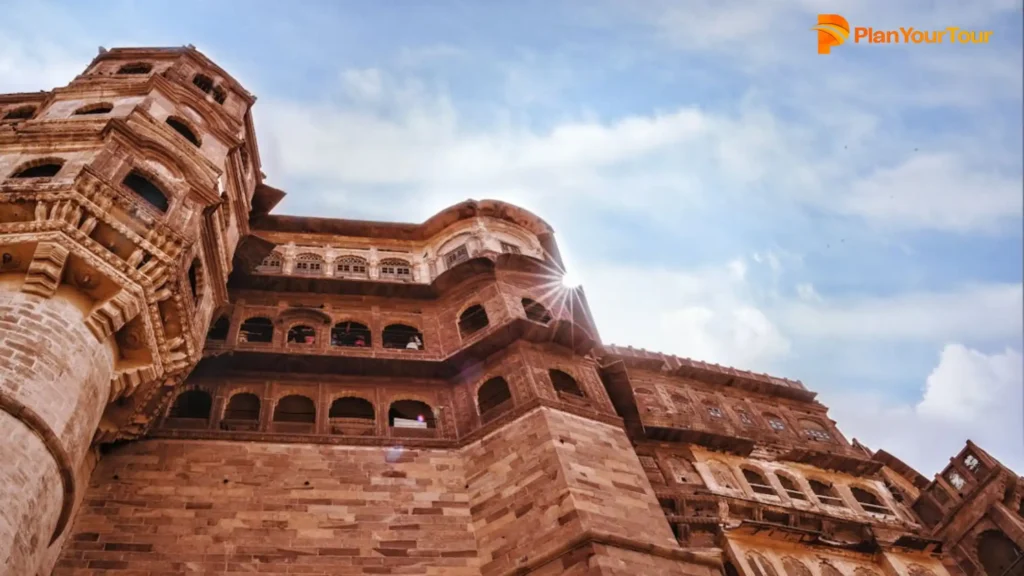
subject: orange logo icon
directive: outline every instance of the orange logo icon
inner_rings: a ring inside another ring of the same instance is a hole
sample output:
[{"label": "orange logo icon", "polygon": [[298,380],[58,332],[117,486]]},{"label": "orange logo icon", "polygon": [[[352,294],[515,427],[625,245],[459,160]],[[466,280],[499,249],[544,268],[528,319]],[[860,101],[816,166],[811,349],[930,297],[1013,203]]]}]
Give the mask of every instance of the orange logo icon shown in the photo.
[{"label": "orange logo icon", "polygon": [[846,19],[840,15],[832,14],[820,14],[818,17],[818,25],[813,27],[812,30],[816,30],[818,35],[818,54],[830,54],[831,47],[841,45],[848,39],[850,32],[850,27]]}]

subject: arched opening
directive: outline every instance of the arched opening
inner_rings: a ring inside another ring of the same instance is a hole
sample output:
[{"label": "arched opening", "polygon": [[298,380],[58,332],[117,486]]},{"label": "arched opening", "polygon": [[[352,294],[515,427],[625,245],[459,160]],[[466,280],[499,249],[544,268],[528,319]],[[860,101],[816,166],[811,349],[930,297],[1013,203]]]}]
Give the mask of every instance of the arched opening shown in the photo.
[{"label": "arched opening", "polygon": [[367,400],[357,397],[343,397],[333,401],[329,410],[329,418],[341,418],[375,420],[375,413],[373,404]]},{"label": "arched opening", "polygon": [[[978,539],[977,548],[978,558],[988,576],[1018,576],[1024,572],[1024,561],[1021,550],[1004,534],[996,530],[989,530],[982,533]],[[1011,572],[1011,568],[1016,564],[1017,570]]]},{"label": "arched opening", "polygon": [[198,137],[190,128],[186,123],[179,119],[174,117],[168,117],[165,122],[169,126],[196,147],[200,147],[201,143]]},{"label": "arched opening", "polygon": [[295,325],[290,328],[287,333],[287,344],[315,344],[316,332],[312,327],[305,325]]},{"label": "arched opening", "polygon": [[123,181],[123,185],[137,195],[162,212],[166,212],[169,206],[167,196],[154,184],[147,178],[140,173],[134,170],[127,175]]},{"label": "arched opening", "polygon": [[273,422],[298,423],[314,423],[316,418],[316,410],[314,402],[308,397],[300,395],[289,395],[280,399],[275,407],[273,417]]},{"label": "arched opening", "polygon": [[424,346],[422,333],[418,330],[410,326],[399,324],[393,324],[386,327],[382,333],[382,344],[384,348],[395,349],[423,350]]},{"label": "arched opening", "polygon": [[812,440],[824,442],[831,442],[832,440],[831,434],[822,425],[815,421],[809,420],[801,420],[800,423],[807,437]]},{"label": "arched opening", "polygon": [[214,321],[211,325],[207,335],[207,340],[226,340],[230,326],[230,319],[226,316],[221,316]]},{"label": "arched opening", "polygon": [[266,273],[279,273],[282,271],[283,263],[283,257],[278,253],[274,252],[267,256],[256,269],[257,272]]},{"label": "arched opening", "polygon": [[260,414],[260,398],[254,394],[243,392],[231,396],[225,410],[223,420],[230,421],[255,422],[259,420]]},{"label": "arched opening", "polygon": [[783,568],[786,576],[812,576],[812,573],[808,567],[801,561],[791,556],[787,556],[782,559]]},{"label": "arched opening", "polygon": [[568,374],[560,370],[552,369],[549,372],[549,376],[556,392],[579,397],[585,397],[584,393],[574,378]]},{"label": "arched opening", "polygon": [[87,115],[101,115],[110,113],[113,109],[113,104],[104,102],[102,103],[97,103],[91,104],[81,107],[74,112],[74,115],[78,116]]},{"label": "arched opening", "polygon": [[399,259],[385,259],[380,262],[380,278],[383,279],[408,281],[412,279],[411,265],[407,261]]},{"label": "arched opening", "polygon": [[6,120],[26,120],[31,118],[37,109],[33,106],[23,106],[21,107],[15,108],[7,112],[3,119]]},{"label": "arched opening", "polygon": [[816,496],[819,501],[823,504],[838,507],[846,507],[844,502],[834,487],[817,480],[810,479],[808,483],[812,491]]},{"label": "arched opening", "polygon": [[268,343],[272,342],[274,329],[273,323],[270,319],[263,317],[254,317],[246,320],[241,324],[239,332],[239,343]]},{"label": "arched opening", "polygon": [[373,404],[367,400],[357,397],[344,397],[333,400],[329,410],[329,418],[331,433],[336,435],[355,436],[371,436],[375,434],[375,410]]},{"label": "arched opening", "polygon": [[781,432],[786,430],[786,426],[783,420],[775,414],[768,413],[763,415],[768,423],[771,429],[777,432]]},{"label": "arched opening", "polygon": [[200,390],[190,390],[178,395],[169,413],[169,418],[176,419],[188,419],[201,420],[206,423],[210,416],[212,405],[212,398],[207,392]]},{"label": "arched opening", "polygon": [[63,161],[51,160],[36,164],[33,164],[23,168],[13,174],[12,178],[20,179],[35,178],[51,178],[56,176],[60,171],[63,165]]},{"label": "arched opening", "polygon": [[742,468],[743,475],[748,484],[755,493],[764,495],[777,496],[775,491],[770,484],[766,477],[758,471],[747,468]]},{"label": "arched opening", "polygon": [[819,569],[822,576],[844,576],[843,573],[830,563],[826,561],[822,561],[819,565]]},{"label": "arched opening", "polygon": [[193,260],[193,261],[188,270],[188,279],[190,288],[194,301],[198,302],[199,298],[198,285],[198,279],[197,270],[200,263],[198,258]]},{"label": "arched opening", "polygon": [[795,479],[792,478],[785,474],[779,473],[777,476],[783,488],[789,497],[793,500],[808,501],[807,496],[799,486]]},{"label": "arched opening", "polygon": [[433,429],[437,426],[432,408],[424,402],[412,400],[400,400],[391,404],[388,414],[389,425],[393,428],[428,429]]},{"label": "arched opening", "polygon": [[458,325],[460,336],[464,338],[487,327],[489,322],[485,309],[480,304],[475,304],[465,309],[459,316]]},{"label": "arched opening", "polygon": [[860,487],[852,487],[851,492],[855,499],[866,512],[888,515],[892,515],[890,509],[881,502],[877,495]]},{"label": "arched opening", "polygon": [[205,93],[210,94],[214,87],[214,83],[212,79],[205,75],[198,72],[193,78],[193,84]]},{"label": "arched opening", "polygon": [[370,329],[365,325],[357,322],[346,321],[334,325],[331,330],[331,346],[358,347],[364,347],[368,348],[372,346]]},{"label": "arched opening", "polygon": [[368,278],[368,268],[366,260],[355,256],[344,256],[336,260],[336,275],[340,277],[355,278]]},{"label": "arched opening", "polygon": [[130,63],[122,66],[118,69],[117,74],[125,74],[129,75],[138,74],[147,74],[152,70],[152,66],[147,63]]},{"label": "arched opening", "polygon": [[522,298],[521,302],[527,319],[544,324],[551,322],[552,317],[547,309],[539,303],[529,298]]},{"label": "arched opening", "polygon": [[488,380],[480,386],[477,392],[478,409],[481,416],[482,421],[487,422],[501,414],[511,407],[512,396],[507,382],[502,377],[495,377]]},{"label": "arched opening", "polygon": [[309,275],[321,275],[323,272],[323,261],[322,257],[316,254],[307,253],[296,256],[294,270],[296,274]]},{"label": "arched opening", "polygon": [[746,556],[747,562],[751,569],[751,572],[756,576],[777,576],[777,573],[772,564],[763,556],[755,552],[749,552]]}]

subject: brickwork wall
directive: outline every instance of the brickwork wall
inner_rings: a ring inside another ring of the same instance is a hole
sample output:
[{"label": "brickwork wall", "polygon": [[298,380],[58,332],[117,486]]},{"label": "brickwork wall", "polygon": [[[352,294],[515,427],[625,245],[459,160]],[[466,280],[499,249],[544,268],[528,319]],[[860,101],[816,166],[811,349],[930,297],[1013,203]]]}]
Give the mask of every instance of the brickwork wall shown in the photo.
[{"label": "brickwork wall", "polygon": [[484,575],[502,574],[516,566],[553,552],[581,533],[592,530],[668,547],[677,545],[645,475],[622,430],[549,409],[540,409],[465,448],[465,464],[474,524]]},{"label": "brickwork wall", "polygon": [[73,537],[54,572],[55,576],[101,574],[104,570],[159,576],[198,572],[213,574],[279,574],[337,575],[402,574],[476,576],[479,570],[461,461],[456,452],[204,441],[146,440],[127,445],[105,455],[94,474],[83,506],[76,520]]},{"label": "brickwork wall", "polygon": [[[0,458],[4,480],[0,482],[0,542],[13,548],[0,550],[9,574],[34,574],[49,542],[64,499],[60,470],[51,449],[64,450],[69,474],[74,474],[86,453],[108,397],[114,359],[112,350],[107,344],[100,344],[85,326],[81,303],[74,293],[62,289],[50,300],[22,293],[9,286],[0,286],[0,393],[7,411],[0,412]],[[38,418],[37,430],[29,431],[24,418],[15,418],[8,412],[18,405],[24,406]],[[47,447],[41,434],[49,436],[54,446]]]}]

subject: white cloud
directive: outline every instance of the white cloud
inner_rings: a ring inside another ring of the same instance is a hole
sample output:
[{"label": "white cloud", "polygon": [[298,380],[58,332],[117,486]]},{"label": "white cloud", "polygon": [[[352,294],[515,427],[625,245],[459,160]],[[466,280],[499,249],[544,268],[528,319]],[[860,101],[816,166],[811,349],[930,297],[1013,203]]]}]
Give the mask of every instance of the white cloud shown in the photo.
[{"label": "white cloud", "polygon": [[774,323],[755,305],[747,275],[747,266],[742,260],[735,260],[718,267],[711,267],[686,273],[626,266],[603,266],[583,269],[581,273],[591,309],[605,342],[626,345],[750,369],[768,370],[789,353],[791,344]]},{"label": "white cloud", "polygon": [[831,414],[848,436],[855,437],[875,449],[881,448],[901,458],[927,476],[940,471],[951,456],[959,452],[966,440],[970,439],[1019,473],[1024,471],[1024,360],[1019,351],[1009,348],[1000,353],[987,354],[952,342],[942,348],[937,365],[927,377],[921,398],[912,403],[895,403],[884,397],[847,391],[822,395],[822,400],[832,407]]},{"label": "white cloud", "polygon": [[834,200],[839,210],[867,217],[882,223],[896,226],[964,232],[994,229],[999,224],[1005,224],[1008,219],[1019,221],[1024,209],[1024,197],[1021,193],[1022,181],[1020,177],[1010,177],[983,170],[969,170],[961,157],[947,153],[916,155],[895,168],[883,168],[853,184],[849,194],[844,194]]},{"label": "white cloud", "polygon": [[787,332],[807,338],[870,341],[901,341],[935,342],[953,339],[964,339],[989,341],[1020,338],[1024,310],[1022,284],[978,284],[950,291],[906,292],[888,296],[864,296],[827,299],[821,303],[799,302],[784,302],[776,310]]}]

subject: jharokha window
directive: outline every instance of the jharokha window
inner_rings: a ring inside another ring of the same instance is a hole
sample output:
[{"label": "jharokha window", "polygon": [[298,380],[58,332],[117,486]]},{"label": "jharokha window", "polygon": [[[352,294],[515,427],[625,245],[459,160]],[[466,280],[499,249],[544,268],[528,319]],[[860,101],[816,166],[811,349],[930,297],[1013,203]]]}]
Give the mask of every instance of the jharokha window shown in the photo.
[{"label": "jharokha window", "polygon": [[770,427],[775,431],[780,432],[785,430],[786,428],[785,424],[783,420],[777,416],[773,414],[765,414],[765,417]]},{"label": "jharokha window", "polygon": [[517,245],[505,242],[501,242],[501,248],[503,253],[518,254],[522,254],[521,249]]},{"label": "jharokha window", "polygon": [[951,471],[945,475],[950,484],[954,486],[958,491],[962,491],[966,483],[964,479],[957,471]]},{"label": "jharokha window", "polygon": [[972,472],[977,472],[980,466],[980,462],[976,456],[972,454],[967,454],[963,460],[964,465]]},{"label": "jharokha window", "polygon": [[364,278],[368,277],[368,269],[367,262],[362,258],[354,256],[343,256],[336,261],[336,274],[341,277],[358,278]]},{"label": "jharokha window", "polygon": [[446,253],[443,258],[446,268],[450,268],[461,262],[469,259],[468,249],[464,244]]},{"label": "jharokha window", "polygon": [[822,425],[817,422],[809,420],[804,420],[800,422],[803,428],[805,433],[810,439],[822,442],[831,442],[832,438],[830,434]]},{"label": "jharokha window", "polygon": [[818,499],[823,504],[838,507],[846,507],[844,502],[834,487],[828,484],[815,480],[809,480],[809,484],[812,490]]},{"label": "jharokha window", "polygon": [[409,262],[399,259],[385,259],[380,262],[380,277],[384,279],[404,280],[407,281],[412,279],[411,266]]},{"label": "jharokha window", "polygon": [[295,266],[295,271],[297,274],[310,275],[318,275],[322,274],[323,266],[323,260],[319,255],[313,254],[302,254],[296,257]]}]

